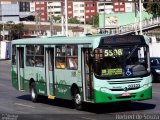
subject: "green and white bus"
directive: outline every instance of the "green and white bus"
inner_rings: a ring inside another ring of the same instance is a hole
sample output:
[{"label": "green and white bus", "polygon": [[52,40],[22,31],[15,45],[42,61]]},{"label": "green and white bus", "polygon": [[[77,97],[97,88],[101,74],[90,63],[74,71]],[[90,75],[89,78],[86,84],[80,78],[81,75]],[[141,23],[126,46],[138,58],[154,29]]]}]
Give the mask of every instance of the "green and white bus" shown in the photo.
[{"label": "green and white bus", "polygon": [[41,95],[48,96],[48,98],[53,99],[57,98],[70,100],[74,100],[75,105],[76,109],[81,109],[83,102],[99,103],[103,103],[114,102],[122,101],[127,104],[131,101],[138,100],[138,101],[152,98],[152,81],[150,71],[149,47],[148,46],[149,42],[147,36],[137,35],[118,35],[114,36],[108,35],[103,35],[99,36],[74,37],[33,38],[26,39],[14,40],[12,42],[12,61],[11,72],[12,84],[17,90],[30,92],[32,101],[35,102],[38,100],[38,96]]}]

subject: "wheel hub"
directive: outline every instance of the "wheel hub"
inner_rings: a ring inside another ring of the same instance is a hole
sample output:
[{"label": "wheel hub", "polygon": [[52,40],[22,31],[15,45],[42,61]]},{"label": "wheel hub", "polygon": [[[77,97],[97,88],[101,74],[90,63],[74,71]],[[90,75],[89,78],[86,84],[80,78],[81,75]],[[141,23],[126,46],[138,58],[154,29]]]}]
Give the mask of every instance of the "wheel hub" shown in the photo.
[{"label": "wheel hub", "polygon": [[75,97],[75,102],[76,104],[80,104],[81,102],[81,98],[80,94],[76,94]]}]

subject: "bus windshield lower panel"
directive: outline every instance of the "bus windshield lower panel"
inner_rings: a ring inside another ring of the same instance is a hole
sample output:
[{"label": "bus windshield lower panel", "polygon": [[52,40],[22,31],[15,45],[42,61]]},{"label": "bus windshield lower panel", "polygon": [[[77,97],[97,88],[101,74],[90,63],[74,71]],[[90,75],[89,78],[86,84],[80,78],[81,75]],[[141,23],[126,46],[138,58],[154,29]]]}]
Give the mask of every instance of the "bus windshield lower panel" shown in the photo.
[{"label": "bus windshield lower panel", "polygon": [[94,68],[95,76],[101,79],[101,78],[108,79],[132,77],[139,77],[148,75],[150,71],[149,62],[149,50],[148,46],[142,46],[134,45],[136,46],[118,47],[114,47],[98,48],[94,50]]}]

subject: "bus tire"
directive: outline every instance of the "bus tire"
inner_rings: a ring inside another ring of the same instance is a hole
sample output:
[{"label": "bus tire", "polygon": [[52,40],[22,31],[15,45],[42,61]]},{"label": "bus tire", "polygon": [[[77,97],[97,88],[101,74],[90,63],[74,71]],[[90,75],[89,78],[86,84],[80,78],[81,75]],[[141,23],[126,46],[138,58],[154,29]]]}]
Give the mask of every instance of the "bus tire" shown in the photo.
[{"label": "bus tire", "polygon": [[79,92],[77,91],[75,91],[74,94],[74,100],[75,108],[78,110],[82,110],[82,105],[81,96]]},{"label": "bus tire", "polygon": [[38,95],[36,90],[36,86],[35,82],[32,82],[30,86],[30,93],[32,102],[37,102],[38,100]]}]

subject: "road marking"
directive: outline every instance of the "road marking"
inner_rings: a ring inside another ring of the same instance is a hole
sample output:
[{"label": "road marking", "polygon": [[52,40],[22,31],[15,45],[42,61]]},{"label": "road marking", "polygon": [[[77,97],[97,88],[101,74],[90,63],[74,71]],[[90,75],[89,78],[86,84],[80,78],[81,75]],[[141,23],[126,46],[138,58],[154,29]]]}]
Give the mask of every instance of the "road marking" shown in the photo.
[{"label": "road marking", "polygon": [[87,120],[96,120],[96,119],[84,117],[80,117]]},{"label": "road marking", "polygon": [[151,92],[154,93],[160,94],[160,92]]},{"label": "road marking", "polygon": [[14,103],[17,105],[26,107],[35,108],[35,107],[28,105],[21,104],[19,103]]}]

